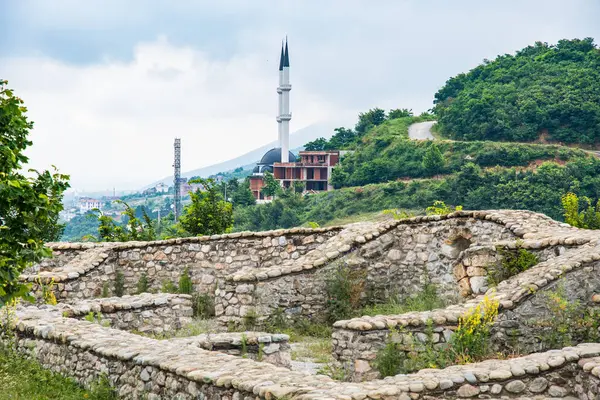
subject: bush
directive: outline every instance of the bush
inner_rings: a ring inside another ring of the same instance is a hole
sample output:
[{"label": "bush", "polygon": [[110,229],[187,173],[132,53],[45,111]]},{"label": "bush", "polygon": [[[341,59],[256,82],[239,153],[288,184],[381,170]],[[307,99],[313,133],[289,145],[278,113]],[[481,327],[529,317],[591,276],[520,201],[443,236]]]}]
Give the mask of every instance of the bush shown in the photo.
[{"label": "bush", "polygon": [[326,294],[327,298],[326,309],[327,321],[333,322],[351,317],[354,311],[359,307],[365,284],[365,271],[353,270],[345,265],[337,265],[326,279]]},{"label": "bush", "polygon": [[192,294],[193,289],[193,285],[190,272],[188,267],[186,267],[183,272],[181,276],[180,276],[178,289],[179,293],[184,294]]},{"label": "bush", "polygon": [[549,317],[536,319],[533,325],[539,328],[540,333],[538,337],[544,349],[553,349],[566,347],[585,342],[597,342],[600,338],[600,310],[587,307],[578,301],[570,301],[566,295],[564,286],[561,282],[555,290],[538,294],[543,298],[546,308],[551,312]]},{"label": "bush", "polygon": [[143,293],[147,293],[149,288],[149,284],[147,276],[145,272],[144,271],[141,275],[139,280],[137,284],[137,293],[139,294]]},{"label": "bush", "polygon": [[193,312],[194,316],[199,318],[206,319],[215,316],[214,302],[212,298],[208,294],[194,293],[192,296],[192,304]]},{"label": "bush", "polygon": [[[498,302],[490,300],[486,295],[481,303],[460,318],[458,326],[449,342],[443,345],[436,344],[433,340],[433,323],[429,319],[425,332],[427,338],[424,343],[413,337],[412,344],[408,349],[403,345],[389,341],[378,353],[374,361],[374,365],[383,377],[395,375],[401,373],[410,373],[426,368],[444,368],[453,364],[465,364],[480,360],[490,355],[490,330],[496,318],[498,310]],[[398,328],[399,333],[406,334],[402,328]]]},{"label": "bush", "polygon": [[512,251],[507,249],[499,248],[497,250],[502,259],[500,265],[489,266],[487,280],[490,286],[497,286],[499,283],[532,267],[538,264],[539,260],[537,256],[529,251],[521,247],[522,243],[518,242],[516,251]]},{"label": "bush", "polygon": [[117,270],[116,272],[114,284],[114,290],[113,292],[116,297],[122,297],[125,293],[125,280],[123,272],[121,270]]},{"label": "bush", "polygon": [[164,293],[174,293],[172,294],[178,293],[179,289],[177,285],[171,281],[167,279],[166,279],[162,281],[161,292]]}]

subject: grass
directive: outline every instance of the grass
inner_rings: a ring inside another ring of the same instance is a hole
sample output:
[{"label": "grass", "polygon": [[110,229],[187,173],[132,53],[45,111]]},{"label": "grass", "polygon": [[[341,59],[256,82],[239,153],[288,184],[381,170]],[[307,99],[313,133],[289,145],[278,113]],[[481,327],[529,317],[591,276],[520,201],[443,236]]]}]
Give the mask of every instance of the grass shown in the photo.
[{"label": "grass", "polygon": [[386,303],[369,305],[363,308],[357,312],[357,316],[396,315],[402,314],[415,311],[427,311],[445,307],[446,303],[438,296],[435,285],[428,284],[421,293],[400,302],[397,298],[390,298]]},{"label": "grass", "polygon": [[188,337],[197,336],[202,334],[223,332],[225,330],[217,324],[216,320],[208,319],[194,318],[192,322],[181,329],[174,332],[156,334],[154,333],[148,333],[137,331],[132,331],[132,333],[160,340],[168,339],[176,337]]},{"label": "grass", "polygon": [[291,354],[292,360],[299,361],[308,361],[325,364],[333,362],[332,351],[332,343],[331,338],[325,338],[303,337],[300,344],[299,342],[293,349]]},{"label": "grass", "polygon": [[116,395],[105,380],[98,383],[90,390],[84,389],[71,379],[45,369],[36,361],[26,359],[7,348],[0,347],[0,400],[52,400],[56,399],[67,400],[83,399],[96,400],[108,400],[117,399]]}]

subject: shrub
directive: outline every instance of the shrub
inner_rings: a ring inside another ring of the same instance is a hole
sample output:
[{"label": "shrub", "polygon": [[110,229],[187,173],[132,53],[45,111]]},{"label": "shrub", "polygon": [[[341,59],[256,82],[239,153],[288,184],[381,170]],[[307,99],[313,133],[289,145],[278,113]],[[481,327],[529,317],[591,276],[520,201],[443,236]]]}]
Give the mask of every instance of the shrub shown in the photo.
[{"label": "shrub", "polygon": [[192,296],[192,303],[193,313],[195,317],[203,318],[204,319],[212,317],[215,315],[214,302],[212,298],[208,294],[194,293]]},{"label": "shrub", "polygon": [[327,321],[332,322],[343,319],[349,318],[359,306],[365,285],[365,271],[353,270],[345,265],[338,265],[326,279],[326,290],[327,300],[326,307]]},{"label": "shrub", "polygon": [[375,304],[367,306],[359,310],[355,315],[393,315],[402,314],[413,311],[426,311],[446,307],[446,302],[438,296],[436,285],[429,283],[425,285],[422,291],[402,301],[398,300],[398,297],[393,297],[384,303],[380,304]]},{"label": "shrub", "polygon": [[145,272],[144,271],[141,275],[139,280],[137,284],[137,293],[139,294],[143,293],[147,293],[149,288],[149,284],[147,276]]},{"label": "shrub", "polygon": [[179,288],[178,287],[178,286],[171,281],[167,279],[166,279],[162,281],[161,292],[164,293],[178,293]]},{"label": "shrub", "polygon": [[[483,359],[490,354],[489,345],[491,327],[495,320],[498,310],[498,302],[491,300],[486,296],[481,303],[459,319],[459,325],[449,343],[441,345],[434,343],[433,336],[434,332],[432,320],[428,320],[425,332],[427,338],[423,343],[413,336],[412,345],[407,348],[399,344],[389,341],[378,353],[374,361],[375,367],[383,377],[395,375],[399,373],[408,373],[427,368],[444,368],[452,364],[464,364]],[[405,334],[403,328],[399,328],[399,332]]]},{"label": "shrub", "polygon": [[374,366],[382,377],[393,376],[401,373],[403,367],[407,357],[403,350],[398,348],[397,344],[392,342],[388,342],[385,347],[379,350],[374,361]]},{"label": "shrub", "polygon": [[[585,196],[583,196],[579,199],[576,194],[569,192],[560,199],[563,207],[563,211],[566,223],[579,228],[590,229],[600,229],[600,199],[594,207],[591,199]],[[583,202],[582,209],[580,212],[580,200]]]},{"label": "shrub", "polygon": [[461,363],[469,363],[486,356],[489,350],[489,344],[490,330],[497,316],[499,303],[485,296],[482,302],[472,309],[465,315],[459,318],[458,328],[454,333],[450,341],[453,351]]},{"label": "shrub", "polygon": [[108,282],[104,282],[102,286],[102,292],[101,297],[106,298],[110,297],[109,287],[109,283]]},{"label": "shrub", "polygon": [[442,201],[437,200],[435,201],[434,201],[433,205],[426,208],[426,214],[429,215],[445,215],[455,211],[459,211],[462,210],[462,206],[456,206],[455,209],[451,209],[453,208],[448,206]]},{"label": "shrub", "polygon": [[183,272],[179,279],[179,284],[178,289],[179,293],[184,294],[192,294],[193,289],[193,285],[190,272],[188,267],[186,267]]},{"label": "shrub", "polygon": [[501,282],[530,268],[538,264],[539,260],[537,256],[529,251],[521,247],[522,243],[518,241],[516,251],[512,251],[507,249],[501,248],[497,249],[499,254],[502,258],[500,265],[493,265],[488,267],[488,272],[487,281],[492,286],[496,286]]},{"label": "shrub", "polygon": [[55,283],[54,278],[51,278],[50,282],[44,284],[42,280],[39,276],[36,280],[36,282],[42,291],[42,297],[45,304],[53,305],[57,305],[57,301],[56,297],[54,293],[54,289]]},{"label": "shrub", "polygon": [[125,280],[123,272],[121,270],[117,270],[116,273],[114,285],[114,290],[113,292],[116,297],[121,297],[125,294],[125,290],[124,288],[125,284]]},{"label": "shrub", "polygon": [[570,301],[566,295],[564,286],[561,282],[555,290],[541,293],[541,295],[546,307],[550,313],[549,317],[541,318],[536,320],[533,325],[540,328],[541,332],[538,337],[544,349],[552,349],[565,347],[584,342],[597,342],[600,337],[600,310],[596,310],[589,308],[577,301]]}]

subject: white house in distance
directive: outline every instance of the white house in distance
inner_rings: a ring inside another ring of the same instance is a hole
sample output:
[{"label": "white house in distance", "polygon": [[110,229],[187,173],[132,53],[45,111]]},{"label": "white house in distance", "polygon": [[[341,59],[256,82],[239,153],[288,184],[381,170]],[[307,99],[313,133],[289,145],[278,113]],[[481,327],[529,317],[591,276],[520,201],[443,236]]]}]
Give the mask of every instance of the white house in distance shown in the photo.
[{"label": "white house in distance", "polygon": [[81,214],[85,214],[85,213],[94,209],[101,209],[101,201],[99,200],[87,197],[83,197],[79,199],[79,210]]},{"label": "white house in distance", "polygon": [[158,183],[155,187],[157,193],[167,193],[169,189],[168,185],[165,185],[167,184],[160,182],[162,183]]}]

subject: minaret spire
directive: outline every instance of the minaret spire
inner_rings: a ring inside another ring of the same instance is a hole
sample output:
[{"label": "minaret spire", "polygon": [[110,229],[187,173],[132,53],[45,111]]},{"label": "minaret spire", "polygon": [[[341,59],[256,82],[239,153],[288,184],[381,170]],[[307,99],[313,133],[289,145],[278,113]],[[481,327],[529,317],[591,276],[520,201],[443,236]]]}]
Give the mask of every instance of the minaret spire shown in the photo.
[{"label": "minaret spire", "polygon": [[280,142],[281,146],[281,162],[285,163],[289,162],[289,122],[291,118],[289,95],[291,90],[291,86],[289,76],[289,58],[288,41],[286,35],[282,71],[280,71],[280,84],[277,91],[280,92],[281,105],[278,120],[281,121],[281,138]]},{"label": "minaret spire", "polygon": [[285,46],[284,59],[283,63],[283,67],[288,67],[290,66],[289,61],[288,44],[287,37],[286,35]]},{"label": "minaret spire", "polygon": [[281,51],[279,67],[279,71],[282,71],[284,66],[284,44],[282,40],[282,42]]}]

